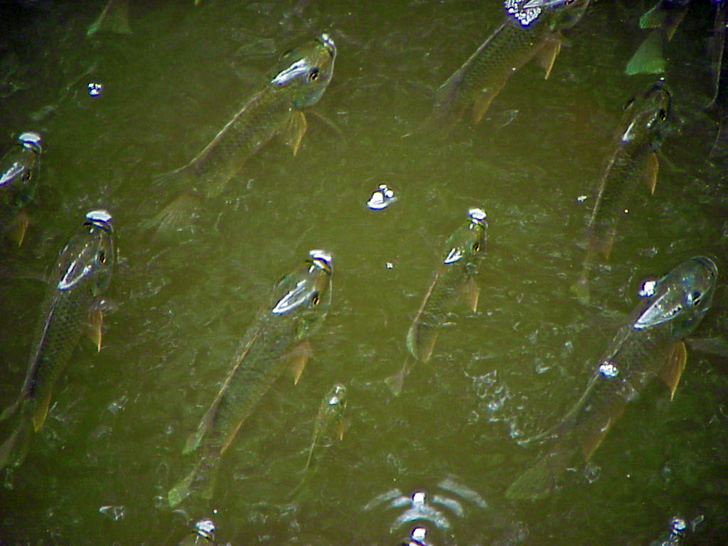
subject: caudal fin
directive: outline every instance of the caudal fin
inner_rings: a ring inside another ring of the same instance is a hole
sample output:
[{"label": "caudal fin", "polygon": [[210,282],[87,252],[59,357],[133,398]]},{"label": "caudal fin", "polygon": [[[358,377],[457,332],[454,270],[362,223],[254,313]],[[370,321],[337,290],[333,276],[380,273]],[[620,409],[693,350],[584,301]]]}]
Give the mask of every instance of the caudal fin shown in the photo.
[{"label": "caudal fin", "polygon": [[31,420],[29,414],[24,413],[18,425],[7,440],[0,447],[0,470],[8,466],[20,466],[24,460],[28,450],[32,433],[30,425]]},{"label": "caudal fin", "polygon": [[567,467],[572,455],[569,451],[557,447],[540,458],[537,463],[522,474],[506,491],[506,497],[512,500],[536,500],[544,498],[550,494],[556,486],[561,475]]}]

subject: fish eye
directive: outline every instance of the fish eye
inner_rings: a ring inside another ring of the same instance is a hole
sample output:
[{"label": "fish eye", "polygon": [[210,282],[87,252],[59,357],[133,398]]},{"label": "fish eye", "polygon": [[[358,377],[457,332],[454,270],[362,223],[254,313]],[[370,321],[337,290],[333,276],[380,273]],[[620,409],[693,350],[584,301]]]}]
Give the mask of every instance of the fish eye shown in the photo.
[{"label": "fish eye", "polygon": [[30,180],[32,175],[31,171],[30,170],[26,170],[23,175],[23,179],[26,181]]},{"label": "fish eye", "polygon": [[314,81],[318,78],[319,70],[318,68],[314,67],[309,72],[307,78],[309,82],[313,82]]},{"label": "fish eye", "polygon": [[317,306],[320,302],[320,298],[318,292],[315,292],[311,297],[310,301],[313,306]]},{"label": "fish eye", "polygon": [[102,265],[106,264],[107,260],[107,256],[105,251],[104,250],[100,250],[98,253],[98,260]]},{"label": "fish eye", "polygon": [[472,250],[477,253],[480,249],[481,248],[480,244],[481,243],[476,241],[472,246]]},{"label": "fish eye", "polygon": [[661,121],[665,121],[667,117],[667,114],[665,110],[664,109],[660,109],[659,114],[659,118]]},{"label": "fish eye", "polygon": [[634,103],[635,99],[633,97],[626,102],[624,106],[624,110],[628,110]]},{"label": "fish eye", "polygon": [[696,290],[689,295],[688,300],[692,305],[699,305],[702,298],[702,294],[701,292]]}]

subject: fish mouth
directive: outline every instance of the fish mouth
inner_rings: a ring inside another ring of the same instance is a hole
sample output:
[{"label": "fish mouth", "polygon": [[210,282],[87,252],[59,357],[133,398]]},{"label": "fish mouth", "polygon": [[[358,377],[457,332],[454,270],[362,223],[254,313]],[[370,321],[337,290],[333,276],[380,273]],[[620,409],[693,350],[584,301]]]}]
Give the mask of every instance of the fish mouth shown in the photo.
[{"label": "fish mouth", "polygon": [[42,152],[41,141],[41,137],[38,133],[34,132],[23,132],[18,138],[18,140],[23,147],[27,149],[31,150],[37,154],[39,154]]},{"label": "fish mouth", "polygon": [[110,213],[104,209],[92,210],[86,214],[84,225],[92,225],[111,233],[114,231],[111,223],[112,217]]},{"label": "fish mouth", "polygon": [[328,33],[324,33],[317,39],[322,43],[329,54],[333,59],[336,55],[336,48],[335,44],[333,40]]}]

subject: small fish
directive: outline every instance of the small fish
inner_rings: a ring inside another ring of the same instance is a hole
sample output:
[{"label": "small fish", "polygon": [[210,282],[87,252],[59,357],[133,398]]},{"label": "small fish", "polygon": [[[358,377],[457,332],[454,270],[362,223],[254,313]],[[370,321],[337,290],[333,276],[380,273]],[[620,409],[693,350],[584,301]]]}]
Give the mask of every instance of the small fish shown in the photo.
[{"label": "small fish", "polygon": [[478,123],[512,74],[533,58],[538,56],[547,78],[561,47],[561,31],[574,25],[580,20],[590,0],[504,0],[505,17],[493,32],[472,55],[435,93],[435,113],[434,122],[448,132],[469,109],[473,123]]},{"label": "small fish", "polygon": [[479,290],[474,280],[479,264],[485,253],[487,224],[485,212],[479,208],[468,209],[467,220],[447,240],[444,249],[442,261],[435,272],[434,277],[406,337],[406,347],[409,354],[400,372],[386,380],[391,390],[396,394],[400,392],[404,378],[409,372],[411,358],[415,361],[428,362],[431,357],[437,337],[449,314],[460,298],[474,312],[477,308]]},{"label": "small fish", "polygon": [[695,330],[710,307],[717,282],[718,268],[712,260],[698,255],[676,267],[660,279],[645,281],[640,292],[641,301],[618,331],[598,363],[596,370],[579,401],[555,428],[547,435],[555,444],[542,455],[534,466],[519,477],[507,490],[506,497],[513,499],[535,499],[545,497],[556,486],[562,473],[577,459],[588,461],[612,426],[623,413],[627,404],[635,399],[648,383],[658,376],[667,384],[672,400],[685,365],[687,356],[684,339]]},{"label": "small fish", "polygon": [[664,138],[666,124],[670,119],[671,95],[663,80],[659,80],[644,93],[631,99],[625,104],[622,119],[614,139],[613,151],[606,168],[600,179],[598,194],[587,229],[587,255],[584,261],[580,278],[572,288],[582,302],[587,303],[590,299],[588,282],[589,272],[599,253],[609,259],[619,219],[624,213],[632,193],[640,181],[645,183],[650,193],[654,193],[658,170],[657,152]]},{"label": "small fish", "polygon": [[625,71],[628,75],[641,74],[659,74],[666,71],[666,60],[664,56],[665,44],[671,40],[675,31],[684,17],[690,4],[690,0],[658,0],[658,2],[640,18],[640,29],[653,29],[640,46],[628,63]]},{"label": "small fish", "polygon": [[189,216],[189,210],[198,200],[190,194],[210,199],[220,194],[231,179],[240,172],[246,162],[264,145],[277,135],[282,135],[295,156],[308,126],[303,110],[316,104],[321,98],[332,78],[337,48],[328,34],[323,34],[317,38],[284,54],[271,72],[263,88],[243,104],[237,113],[202,151],[187,165],[162,177],[164,185],[183,185],[185,193],[170,204],[152,220],[152,225],[166,229],[175,227],[183,219]]},{"label": "small fish", "polygon": [[323,398],[319,407],[315,425],[305,469],[309,468],[316,445],[330,445],[335,440],[341,441],[343,438],[345,426],[344,418],[347,405],[347,389],[343,384],[337,383],[331,388]]},{"label": "small fish", "polygon": [[24,239],[29,220],[24,208],[32,199],[36,189],[42,148],[40,135],[33,132],[26,132],[19,135],[17,144],[6,153],[0,160],[0,231],[21,246]]},{"label": "small fish", "polygon": [[85,326],[100,351],[102,318],[100,304],[100,298],[110,283],[114,261],[113,230],[109,213],[103,210],[96,210],[88,213],[78,231],[62,249],[50,276],[50,282],[44,299],[27,371],[26,378],[17,401],[0,415],[0,421],[19,413],[21,417],[20,425],[11,436],[0,448],[0,468],[10,465],[17,466],[22,463],[30,438],[30,425],[36,433],[44,423],[50,403],[53,387],[63,372]]},{"label": "small fish", "polygon": [[260,401],[286,367],[290,364],[296,384],[310,354],[308,340],[320,327],[330,307],[332,264],[331,257],[326,251],[314,250],[302,266],[280,280],[274,287],[270,305],[259,314],[255,322],[245,335],[233,360],[230,372],[221,389],[197,428],[187,441],[184,453],[200,452],[198,463],[186,477],[169,491],[168,498],[171,507],[176,506],[192,493],[199,493],[202,498],[209,499],[213,493],[216,470],[222,456],[245,421],[252,413]]}]

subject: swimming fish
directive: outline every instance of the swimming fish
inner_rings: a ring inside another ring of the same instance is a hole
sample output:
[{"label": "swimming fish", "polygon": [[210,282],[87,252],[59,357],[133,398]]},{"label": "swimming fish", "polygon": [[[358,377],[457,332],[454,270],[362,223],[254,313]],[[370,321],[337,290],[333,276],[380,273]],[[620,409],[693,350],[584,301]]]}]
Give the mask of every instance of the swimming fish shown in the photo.
[{"label": "swimming fish", "polygon": [[600,253],[607,260],[611,252],[619,219],[624,213],[631,195],[639,182],[644,182],[651,194],[655,191],[658,169],[657,152],[664,138],[666,125],[670,118],[671,104],[671,95],[663,80],[659,80],[644,93],[631,99],[625,104],[622,119],[614,139],[613,150],[600,180],[598,195],[587,227],[587,255],[583,263],[580,279],[572,287],[581,301],[585,303],[590,299],[588,281],[590,269]]},{"label": "swimming fish", "polygon": [[164,230],[176,227],[190,212],[200,198],[211,198],[220,194],[229,182],[258,150],[277,135],[282,135],[296,156],[307,127],[306,119],[303,110],[316,104],[321,98],[332,78],[337,48],[328,34],[323,34],[315,39],[284,54],[273,69],[262,89],[247,100],[233,117],[204,149],[187,165],[162,177],[159,181],[165,186],[181,186],[184,192],[152,219],[152,225]]},{"label": "swimming fish", "polygon": [[344,420],[347,404],[347,389],[343,384],[337,383],[329,390],[323,398],[319,407],[308,456],[305,469],[309,468],[314,451],[317,445],[331,443],[335,440],[341,441],[343,438],[345,425]]},{"label": "swimming fish", "polygon": [[577,460],[588,461],[610,429],[623,413],[627,404],[633,401],[651,380],[659,376],[667,384],[672,400],[685,365],[687,356],[684,339],[695,330],[710,307],[717,282],[718,268],[709,257],[696,256],[679,265],[658,280],[645,280],[639,294],[642,300],[619,329],[598,363],[595,371],[579,401],[555,428],[547,435],[554,444],[538,460],[535,465],[519,477],[507,490],[506,497],[513,499],[535,499],[545,497],[556,486],[562,473]]},{"label": "swimming fish", "polygon": [[184,454],[199,451],[198,462],[189,474],[168,492],[169,505],[175,507],[193,492],[205,499],[210,499],[213,493],[216,471],[222,456],[245,421],[252,413],[265,394],[288,365],[292,367],[296,384],[310,353],[308,340],[321,326],[330,306],[331,294],[332,258],[326,251],[312,250],[302,266],[280,280],[274,287],[269,306],[262,311],[244,337],[233,359],[230,372],[221,389],[186,444]]},{"label": "swimming fish", "polygon": [[41,309],[40,320],[35,335],[25,380],[17,401],[0,415],[0,421],[20,413],[20,423],[10,437],[0,448],[0,468],[10,465],[18,466],[24,458],[30,437],[30,425],[36,433],[43,425],[49,408],[53,388],[65,368],[85,326],[89,328],[92,339],[100,351],[102,318],[100,304],[100,298],[110,283],[115,259],[113,242],[114,238],[110,214],[103,210],[95,210],[86,214],[83,224],[62,249],[55,264]]},{"label": "swimming fish", "polygon": [[547,78],[561,47],[561,30],[575,25],[581,18],[590,0],[504,0],[505,16],[492,33],[460,68],[453,74],[435,91],[435,113],[434,122],[448,132],[468,110],[474,123],[478,123],[512,74],[537,55]]},{"label": "swimming fish", "polygon": [[442,260],[436,271],[419,309],[407,333],[406,342],[408,357],[399,373],[385,380],[395,394],[400,392],[402,383],[410,368],[410,360],[428,362],[431,357],[438,334],[458,300],[464,301],[468,308],[475,311],[477,307],[479,291],[474,279],[477,273],[479,264],[485,253],[487,224],[485,212],[479,208],[470,208],[466,220],[445,242]]},{"label": "swimming fish", "polygon": [[33,198],[37,184],[41,151],[41,137],[35,132],[23,132],[18,138],[16,145],[8,151],[0,159],[0,231],[19,245],[23,242],[29,220],[24,208]]}]

